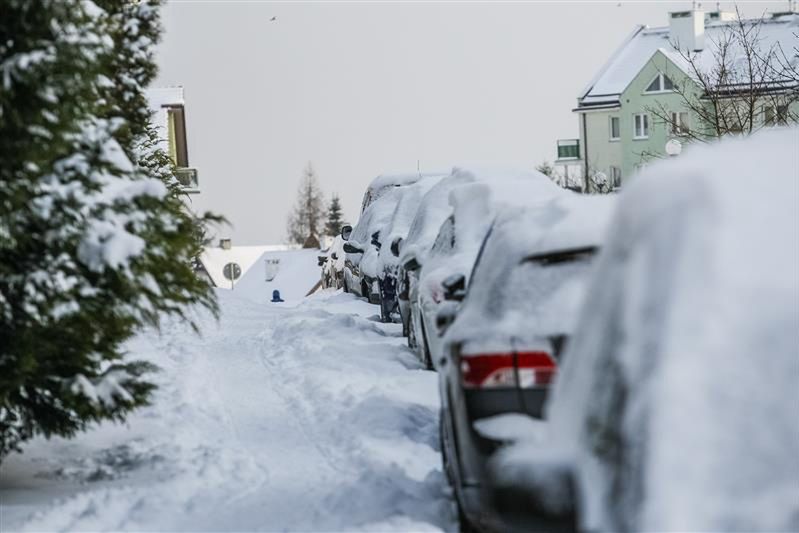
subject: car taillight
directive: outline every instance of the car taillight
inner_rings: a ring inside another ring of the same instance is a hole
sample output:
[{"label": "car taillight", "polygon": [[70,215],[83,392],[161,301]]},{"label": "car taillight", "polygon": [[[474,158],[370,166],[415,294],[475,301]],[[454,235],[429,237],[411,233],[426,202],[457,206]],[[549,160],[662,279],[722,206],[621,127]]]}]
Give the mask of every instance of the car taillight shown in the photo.
[{"label": "car taillight", "polygon": [[531,352],[478,354],[461,357],[461,373],[463,386],[470,389],[485,388],[510,388],[514,387],[527,388],[547,386],[552,382],[556,369],[556,363],[550,354],[541,351]]}]

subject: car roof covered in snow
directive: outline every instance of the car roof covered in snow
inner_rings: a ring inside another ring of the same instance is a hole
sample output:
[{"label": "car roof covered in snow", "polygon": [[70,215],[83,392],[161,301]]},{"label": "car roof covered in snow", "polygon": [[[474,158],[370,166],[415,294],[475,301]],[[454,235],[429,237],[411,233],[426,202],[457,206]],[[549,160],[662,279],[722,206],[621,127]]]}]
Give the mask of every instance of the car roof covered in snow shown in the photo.
[{"label": "car roof covered in snow", "polygon": [[389,221],[381,231],[380,239],[381,247],[379,254],[381,264],[383,268],[399,265],[399,258],[393,255],[391,251],[391,243],[397,239],[404,239],[408,236],[408,232],[415,217],[427,192],[441,180],[444,176],[432,176],[401,188],[401,194]]},{"label": "car roof covered in snow", "polygon": [[400,187],[414,184],[421,180],[429,178],[438,178],[443,177],[447,173],[435,172],[425,173],[418,172],[414,173],[382,174],[373,179],[365,191],[362,203],[361,213],[365,210],[368,206],[379,198],[387,191],[394,187]]},{"label": "car roof covered in snow", "polygon": [[[569,287],[560,288],[561,278],[550,273],[544,276],[551,287],[530,286],[530,273],[518,271],[528,269],[530,258],[537,255],[598,247],[603,240],[615,203],[615,196],[607,195],[588,196],[567,192],[547,201],[526,207],[515,207],[498,214],[486,239],[472,275],[467,295],[457,319],[450,329],[446,340],[459,342],[479,337],[486,338],[495,335],[518,338],[545,335],[570,333],[577,318],[585,280],[569,280]],[[532,312],[542,306],[550,307],[540,312],[537,319],[531,316]],[[573,272],[569,271],[564,274],[571,277]]]},{"label": "car roof covered in snow", "polygon": [[[655,162],[622,190],[609,237],[600,253],[577,331],[567,349],[548,411],[552,449],[572,450],[584,485],[585,529],[617,530],[619,516],[637,517],[636,530],[795,530],[799,524],[799,418],[795,415],[799,399],[797,383],[799,303],[799,128],[787,129],[764,130],[748,138],[728,138],[714,144],[690,146],[677,158]],[[602,419],[621,416],[618,439],[632,447],[624,452],[639,470],[645,497],[639,509],[622,509],[614,519],[605,512],[614,473],[594,458],[595,433],[585,431],[588,418]],[[539,451],[533,445],[507,463],[497,462],[506,472],[518,472],[535,467]],[[624,390],[625,405],[612,412],[613,380]],[[640,456],[632,457],[638,444],[647,446]]]}]

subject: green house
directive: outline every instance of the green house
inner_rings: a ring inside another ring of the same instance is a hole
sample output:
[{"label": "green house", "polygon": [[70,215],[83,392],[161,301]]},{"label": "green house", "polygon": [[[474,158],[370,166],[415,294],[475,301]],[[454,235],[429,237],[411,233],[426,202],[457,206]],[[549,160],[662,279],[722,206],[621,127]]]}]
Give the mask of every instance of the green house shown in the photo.
[{"label": "green house", "polygon": [[756,29],[759,50],[778,50],[791,68],[799,67],[799,15],[794,11],[774,14],[763,19],[739,21],[735,13],[717,11],[709,13],[693,10],[669,13],[669,26],[660,28],[636,27],[581,93],[574,111],[578,115],[579,139],[558,140],[556,164],[567,185],[587,191],[616,189],[637,173],[647,162],[679,153],[684,145],[701,138],[708,139],[715,136],[704,111],[721,102],[724,109],[736,110],[747,101],[752,114],[747,123],[738,127],[726,125],[722,134],[753,131],[761,127],[780,124],[799,114],[799,86],[796,79],[760,81],[753,90],[751,84],[728,73],[723,86],[710,86],[715,74],[714,67],[721,60],[732,71],[746,59],[739,48],[724,44],[736,29]]}]

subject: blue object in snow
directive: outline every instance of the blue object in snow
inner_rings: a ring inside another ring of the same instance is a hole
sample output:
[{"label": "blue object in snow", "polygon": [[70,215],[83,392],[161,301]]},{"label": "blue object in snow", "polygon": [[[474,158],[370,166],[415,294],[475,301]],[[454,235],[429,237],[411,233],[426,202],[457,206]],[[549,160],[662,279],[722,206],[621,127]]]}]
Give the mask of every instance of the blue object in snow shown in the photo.
[{"label": "blue object in snow", "polygon": [[283,298],[282,300],[281,298],[279,290],[273,290],[271,303],[272,302],[284,302]]}]

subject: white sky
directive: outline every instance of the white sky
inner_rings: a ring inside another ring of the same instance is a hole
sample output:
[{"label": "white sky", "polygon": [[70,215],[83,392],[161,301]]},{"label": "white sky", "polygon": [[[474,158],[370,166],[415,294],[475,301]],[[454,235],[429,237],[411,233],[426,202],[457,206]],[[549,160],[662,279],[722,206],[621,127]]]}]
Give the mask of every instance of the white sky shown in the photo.
[{"label": "white sky", "polygon": [[[423,171],[451,168],[455,164],[475,163],[530,168],[544,160],[552,161],[556,139],[577,137],[577,117],[571,112],[579,93],[637,23],[666,26],[668,11],[686,9],[692,2],[513,2],[459,2],[415,3],[187,1],[171,0],[163,10],[165,33],[159,52],[160,74],[155,86],[184,85],[190,162],[199,172],[201,193],[191,198],[197,209],[214,211],[227,217],[234,227],[218,229],[219,236],[232,236],[234,244],[271,244],[286,240],[285,222],[304,166],[312,160],[326,197],[338,192],[349,221],[356,221],[364,188],[374,176],[384,172],[415,171],[419,160]],[[765,10],[786,10],[788,2],[749,2],[737,2],[746,17],[759,16]],[[714,9],[717,2],[703,2],[706,10]],[[722,8],[734,8],[732,2],[720,2]]]}]

